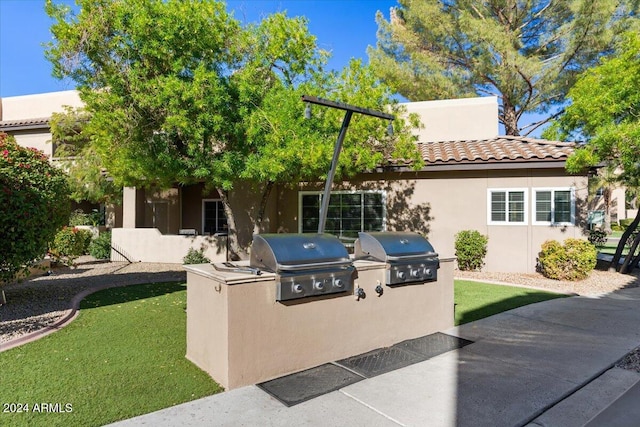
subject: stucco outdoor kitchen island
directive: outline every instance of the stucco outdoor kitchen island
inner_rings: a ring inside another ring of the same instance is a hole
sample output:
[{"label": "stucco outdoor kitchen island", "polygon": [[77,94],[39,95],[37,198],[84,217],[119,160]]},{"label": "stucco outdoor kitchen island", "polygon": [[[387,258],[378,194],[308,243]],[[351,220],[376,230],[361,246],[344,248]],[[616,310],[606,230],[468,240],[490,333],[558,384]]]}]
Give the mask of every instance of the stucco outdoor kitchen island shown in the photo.
[{"label": "stucco outdoor kitchen island", "polygon": [[[454,323],[453,258],[441,259],[436,281],[414,283],[397,286],[385,286],[387,263],[365,260],[354,260],[357,275],[352,291],[277,302],[276,274],[267,272],[258,275],[241,272],[219,271],[210,264],[184,265],[187,275],[187,358],[197,365],[228,390],[265,381],[302,370],[450,328]],[[357,298],[358,288],[364,290],[364,296]],[[375,288],[381,285],[383,290],[381,295]]]}]

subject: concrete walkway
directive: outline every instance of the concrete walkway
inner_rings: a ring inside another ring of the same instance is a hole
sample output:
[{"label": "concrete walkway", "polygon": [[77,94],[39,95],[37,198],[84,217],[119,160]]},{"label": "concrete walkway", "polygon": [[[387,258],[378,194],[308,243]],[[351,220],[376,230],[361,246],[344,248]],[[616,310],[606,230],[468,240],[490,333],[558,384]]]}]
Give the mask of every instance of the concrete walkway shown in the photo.
[{"label": "concrete walkway", "polygon": [[629,352],[640,345],[640,288],[630,288],[598,298],[571,297],[526,306],[442,332],[474,341],[472,344],[425,361],[363,381],[292,407],[287,407],[255,386],[244,387],[113,424],[118,426],[352,426],[563,426],[627,425],[625,419],[631,418],[634,425],[640,425],[640,415],[635,407],[640,388],[640,373],[612,366]]}]

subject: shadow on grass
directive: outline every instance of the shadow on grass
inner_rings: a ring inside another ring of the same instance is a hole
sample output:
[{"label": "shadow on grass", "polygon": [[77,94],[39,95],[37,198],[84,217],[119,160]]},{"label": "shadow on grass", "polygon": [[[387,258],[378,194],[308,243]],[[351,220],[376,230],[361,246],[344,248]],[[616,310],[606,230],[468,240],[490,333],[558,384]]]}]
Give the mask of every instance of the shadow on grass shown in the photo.
[{"label": "shadow on grass", "polygon": [[186,290],[186,283],[182,282],[165,282],[163,283],[152,283],[111,288],[96,292],[88,296],[81,302],[80,307],[81,310],[120,304],[133,301],[140,300],[182,291]]}]

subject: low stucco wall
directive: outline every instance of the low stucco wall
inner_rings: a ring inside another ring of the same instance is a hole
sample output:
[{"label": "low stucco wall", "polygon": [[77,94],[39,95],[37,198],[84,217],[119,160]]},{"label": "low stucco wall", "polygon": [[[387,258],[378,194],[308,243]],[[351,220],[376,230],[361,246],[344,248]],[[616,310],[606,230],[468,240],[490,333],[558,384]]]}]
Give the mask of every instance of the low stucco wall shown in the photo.
[{"label": "low stucco wall", "polygon": [[183,263],[183,259],[190,248],[199,249],[204,249],[204,254],[213,262],[219,262],[226,261],[226,237],[204,236],[162,235],[158,229],[150,228],[118,228],[112,230],[112,242],[111,261],[118,261],[169,263]]},{"label": "low stucco wall", "polygon": [[393,287],[384,286],[384,294],[378,297],[374,289],[380,281],[384,284],[385,263],[359,261],[355,263],[358,273],[354,288],[359,286],[365,290],[366,298],[358,300],[352,295],[336,294],[277,303],[275,275],[268,273],[258,276],[217,271],[209,264],[186,266],[187,274],[187,357],[227,389],[250,385],[309,368],[450,328],[454,322],[453,273],[453,259],[442,259],[436,282]]}]

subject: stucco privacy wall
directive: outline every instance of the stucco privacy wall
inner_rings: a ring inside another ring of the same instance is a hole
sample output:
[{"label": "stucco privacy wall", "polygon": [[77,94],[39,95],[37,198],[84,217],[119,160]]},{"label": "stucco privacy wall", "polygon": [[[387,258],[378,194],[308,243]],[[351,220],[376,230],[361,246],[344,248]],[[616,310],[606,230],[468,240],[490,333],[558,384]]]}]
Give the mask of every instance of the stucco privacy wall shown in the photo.
[{"label": "stucco privacy wall", "polygon": [[[485,271],[534,272],[538,253],[543,242],[549,239],[564,240],[570,237],[583,238],[582,229],[584,218],[577,216],[575,225],[560,226],[534,225],[532,220],[534,212],[533,189],[572,187],[575,191],[577,213],[584,212],[584,203],[587,193],[587,177],[566,175],[562,169],[524,169],[507,171],[488,170],[427,172],[404,172],[362,175],[352,181],[334,184],[334,191],[344,190],[349,191],[374,190],[383,191],[386,199],[386,220],[387,230],[414,231],[426,234],[436,251],[443,257],[455,256],[454,237],[457,232],[467,229],[477,230],[489,237]],[[527,189],[527,222],[523,225],[489,225],[488,210],[488,190],[493,189],[510,189]],[[296,190],[282,189],[279,195],[280,226],[288,232],[299,232],[299,191],[322,191],[321,186],[300,184]]]},{"label": "stucco privacy wall", "polygon": [[184,256],[188,253],[190,247],[196,250],[203,249],[203,254],[213,262],[221,262],[226,261],[226,237],[208,236],[162,235],[158,229],[152,228],[113,228],[112,233],[112,248],[110,260],[115,261],[169,263],[182,264]]},{"label": "stucco privacy wall", "polygon": [[[64,112],[64,106],[79,107],[83,105],[76,90],[46,93],[2,98],[0,101],[2,105],[0,109],[0,120],[4,122],[11,121],[27,121],[37,119],[49,119],[53,112]],[[22,146],[29,147],[33,147],[43,151],[47,155],[51,157],[53,153],[53,148],[50,142],[51,136],[48,126],[42,129],[19,130],[11,133],[15,136],[17,142]]]}]

